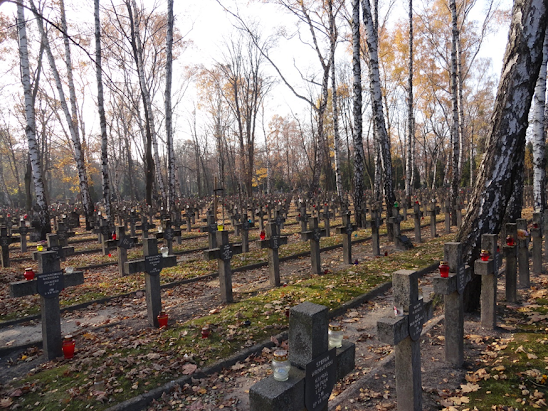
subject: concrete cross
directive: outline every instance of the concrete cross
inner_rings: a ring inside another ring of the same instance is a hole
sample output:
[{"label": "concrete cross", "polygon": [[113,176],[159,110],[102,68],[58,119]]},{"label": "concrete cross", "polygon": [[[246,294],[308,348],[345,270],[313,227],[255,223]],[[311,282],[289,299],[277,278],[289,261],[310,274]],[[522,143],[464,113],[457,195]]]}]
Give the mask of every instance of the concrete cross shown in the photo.
[{"label": "concrete cross", "polygon": [[318,226],[318,217],[313,217],[311,222],[311,226],[309,231],[301,232],[301,240],[304,241],[310,240],[311,264],[311,272],[314,274],[321,274],[322,272],[321,266],[320,245],[320,239],[325,236],[325,229],[320,229]]},{"label": "concrete cross", "polygon": [[347,210],[342,217],[342,221],[343,225],[341,227],[337,227],[336,232],[342,235],[343,241],[343,262],[346,264],[352,264],[352,233],[357,230],[357,225],[352,224],[351,217],[351,212]]},{"label": "concrete cross", "polygon": [[228,231],[216,231],[216,242],[219,246],[215,248],[204,251],[204,256],[209,260],[218,259],[218,269],[220,285],[221,301],[229,303],[233,302],[232,283],[232,273],[230,261],[234,254],[239,254],[243,251],[241,245],[233,245],[229,243]]},{"label": "concrete cross", "polygon": [[216,219],[213,212],[209,209],[206,214],[206,219],[202,220],[208,224],[200,228],[200,232],[208,232],[208,239],[209,249],[217,248],[216,234],[218,230]]},{"label": "concrete cross", "polygon": [[145,278],[147,313],[148,322],[151,326],[158,327],[158,322],[157,317],[162,309],[160,278],[161,269],[177,265],[176,256],[172,255],[165,257],[158,253],[157,241],[156,238],[147,238],[143,240],[143,249],[144,259],[129,261],[124,262],[124,273],[131,274],[141,272],[145,272]]},{"label": "concrete cross", "polygon": [[418,281],[418,272],[407,270],[400,270],[392,274],[392,280],[394,303],[397,309],[402,311],[401,315],[382,319],[377,322],[377,337],[381,342],[395,346],[395,363],[397,411],[422,411],[422,378],[421,371],[420,338],[423,325],[429,315],[422,298],[419,298]]},{"label": "concrete cross", "polygon": [[505,289],[506,301],[513,303],[518,302],[517,293],[517,227],[516,223],[507,223],[505,227],[506,235],[512,239],[514,245],[509,245],[507,240],[507,244],[503,245],[503,251],[506,262],[505,285]]},{"label": "concrete cross", "polygon": [[234,225],[240,232],[242,243],[241,241],[242,248],[242,252],[245,253],[249,252],[249,230],[253,227],[253,223],[250,222],[247,214],[245,212],[241,217],[241,222]]},{"label": "concrete cross", "polygon": [[474,261],[474,274],[481,275],[481,294],[480,298],[481,314],[481,318],[480,322],[482,327],[489,330],[495,329],[496,325],[496,305],[497,283],[497,277],[499,262],[499,256],[497,250],[498,236],[495,234],[483,234],[481,238],[481,249],[489,252],[489,259],[484,262],[481,258]]},{"label": "concrete cross", "polygon": [[60,267],[60,261],[55,251],[38,252],[38,270],[40,273],[32,280],[15,282],[10,284],[10,293],[11,297],[21,297],[29,295],[40,294],[40,300],[43,346],[44,353],[49,360],[53,359],[62,355],[61,318],[60,312],[59,297],[59,293],[67,287],[79,285],[84,283],[83,271],[76,271],[69,274],[63,274]]},{"label": "concrete cross", "polygon": [[445,360],[454,366],[458,367],[462,366],[464,359],[464,306],[463,293],[466,285],[471,279],[471,269],[463,263],[462,247],[460,242],[450,242],[444,244],[444,259],[449,265],[450,277],[444,278],[438,276],[433,279],[434,292],[444,296],[445,332]]},{"label": "concrete cross", "polygon": [[6,226],[2,226],[0,229],[0,240],[2,267],[5,268],[10,267],[9,248],[10,244],[15,243],[17,239],[8,234],[8,230]]},{"label": "concrete cross", "polygon": [[280,236],[280,228],[276,222],[268,222],[266,227],[267,235],[267,239],[259,241],[260,247],[263,248],[268,248],[268,258],[269,276],[270,286],[277,287],[281,285],[279,269],[279,254],[278,250],[281,245],[286,245],[288,240],[287,236]]}]

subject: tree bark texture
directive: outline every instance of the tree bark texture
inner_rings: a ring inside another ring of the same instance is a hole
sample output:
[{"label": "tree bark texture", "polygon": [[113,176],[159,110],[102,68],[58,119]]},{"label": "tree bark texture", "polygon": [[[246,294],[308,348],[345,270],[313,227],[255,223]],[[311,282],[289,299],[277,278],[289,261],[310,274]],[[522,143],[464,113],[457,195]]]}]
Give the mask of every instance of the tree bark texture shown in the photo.
[{"label": "tree bark texture", "polygon": [[413,175],[414,163],[413,144],[415,137],[415,126],[413,96],[413,12],[412,10],[413,4],[412,0],[409,0],[409,13],[408,17],[409,23],[409,50],[408,73],[407,107],[408,111],[408,116],[407,120],[408,126],[407,130],[406,151],[405,181],[406,207],[410,207],[410,202],[413,185],[412,177]]},{"label": "tree bark texture", "polygon": [[459,34],[457,18],[456,4],[456,0],[450,0],[450,6],[452,21],[452,35],[451,58],[451,77],[450,81],[452,108],[451,136],[452,148],[452,169],[451,192],[450,196],[452,215],[452,225],[456,225],[456,207],[458,194],[460,177],[459,162],[460,143],[459,138],[459,125],[458,102],[457,66],[457,44],[459,40]]},{"label": "tree bark texture", "polygon": [[166,77],[165,100],[166,146],[167,151],[168,187],[167,209],[170,213],[172,211],[175,203],[175,163],[173,143],[172,108],[171,96],[172,80],[172,59],[174,19],[173,10],[173,0],[168,0],[168,16],[166,42]]}]

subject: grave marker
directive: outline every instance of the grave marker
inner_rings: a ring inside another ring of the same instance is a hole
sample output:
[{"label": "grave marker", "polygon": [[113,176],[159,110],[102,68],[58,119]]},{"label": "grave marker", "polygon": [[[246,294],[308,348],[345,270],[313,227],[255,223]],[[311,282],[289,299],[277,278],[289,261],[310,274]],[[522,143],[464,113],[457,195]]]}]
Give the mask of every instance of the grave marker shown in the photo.
[{"label": "grave marker", "polygon": [[415,201],[414,206],[414,212],[413,216],[414,220],[414,231],[415,241],[416,243],[420,243],[422,242],[421,235],[421,222],[422,212],[420,209],[420,205],[418,201]]},{"label": "grave marker", "polygon": [[506,235],[512,239],[512,245],[507,244],[511,241],[508,241],[503,247],[504,256],[506,261],[505,288],[506,301],[514,303],[517,302],[517,249],[516,245],[517,237],[517,227],[515,223],[506,223]]},{"label": "grave marker", "polygon": [[481,310],[481,318],[480,322],[482,327],[486,329],[493,330],[496,326],[496,300],[497,284],[498,260],[497,245],[498,239],[496,234],[483,234],[481,240],[482,249],[488,251],[490,255],[488,261],[483,261],[479,259],[474,262],[474,273],[481,276],[481,294],[480,298]]},{"label": "grave marker", "polygon": [[219,244],[219,248],[210,249],[204,251],[204,256],[209,260],[218,259],[218,269],[220,286],[221,300],[229,303],[233,302],[232,283],[232,273],[230,261],[234,254],[239,254],[243,251],[241,245],[233,245],[229,243],[228,232],[226,231],[216,231],[216,243]]},{"label": "grave marker", "polygon": [[353,264],[352,255],[352,233],[358,229],[356,225],[352,224],[350,211],[346,211],[342,217],[343,226],[336,229],[337,233],[342,235],[343,241],[343,262],[346,264]]},{"label": "grave marker", "polygon": [[533,245],[532,246],[532,261],[533,259],[532,269],[534,274],[541,274],[543,270],[542,269],[542,242],[541,221],[541,213],[533,213],[533,226],[530,231],[531,236]]},{"label": "grave marker", "polygon": [[267,239],[259,241],[260,247],[263,248],[268,248],[268,264],[270,285],[274,287],[279,287],[281,283],[279,269],[279,254],[278,250],[280,245],[287,244],[288,238],[285,236],[280,236],[280,226],[275,222],[268,222],[266,228]]},{"label": "grave marker", "polygon": [[310,231],[301,232],[301,237],[302,241],[310,240],[311,266],[311,272],[314,274],[321,274],[322,272],[321,266],[320,243],[320,239],[325,236],[325,229],[319,229],[318,224],[318,217],[313,217],[312,219]]},{"label": "grave marker", "polygon": [[[521,239],[519,234],[516,239],[517,241],[518,274],[518,280],[520,288],[529,288],[530,286],[529,258],[528,237],[524,236]],[[527,219],[520,218],[516,220],[516,226],[518,230],[522,233],[527,232]]]},{"label": "grave marker", "polygon": [[83,271],[78,271],[68,274],[63,274],[60,267],[60,261],[56,252],[53,251],[39,252],[37,256],[38,262],[38,271],[42,274],[37,274],[35,280],[14,282],[10,284],[10,293],[11,297],[19,297],[36,294],[40,294],[41,317],[42,327],[43,349],[45,354],[49,360],[53,359],[62,355],[61,319],[60,311],[59,298],[60,291],[67,287],[79,285],[84,283]]},{"label": "grave marker", "polygon": [[9,245],[17,241],[17,239],[8,234],[8,230],[6,226],[2,226],[0,229],[0,240],[2,267],[5,268],[10,267],[9,249]]},{"label": "grave marker", "polygon": [[289,326],[289,359],[291,366],[288,381],[277,381],[271,376],[260,381],[249,389],[250,411],[300,411],[306,408],[309,411],[328,411],[328,400],[335,382],[341,379],[354,368],[355,360],[355,345],[343,339],[342,348],[328,348],[328,311],[327,307],[308,302],[304,302],[290,309]]}]

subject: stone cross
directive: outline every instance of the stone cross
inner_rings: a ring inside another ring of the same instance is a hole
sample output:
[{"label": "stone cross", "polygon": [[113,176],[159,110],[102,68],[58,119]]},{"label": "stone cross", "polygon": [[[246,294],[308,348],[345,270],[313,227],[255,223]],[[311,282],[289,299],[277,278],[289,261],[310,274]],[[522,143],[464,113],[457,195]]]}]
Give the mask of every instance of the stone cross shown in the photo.
[{"label": "stone cross", "polygon": [[257,209],[256,214],[259,218],[259,230],[262,231],[264,230],[264,216],[268,215],[266,214],[268,213],[263,210],[263,206],[260,206],[258,210]]},{"label": "stone cross", "polygon": [[230,220],[231,218],[231,224],[234,228],[234,235],[236,236],[240,236],[240,231],[242,215],[237,210],[231,215]]},{"label": "stone cross", "polygon": [[145,278],[147,313],[148,322],[151,326],[158,327],[158,322],[157,317],[162,309],[160,278],[161,269],[177,265],[176,256],[172,255],[165,257],[158,253],[157,238],[147,238],[143,240],[143,249],[144,259],[129,261],[124,262],[124,273],[131,274],[141,272],[145,272]]},{"label": "stone cross", "polygon": [[127,250],[131,248],[135,245],[137,238],[135,237],[131,237],[126,235],[124,225],[116,227],[117,248],[118,264],[118,268],[120,276],[125,276],[129,274],[125,270],[125,264],[127,261]]},{"label": "stone cross", "polygon": [[392,274],[392,282],[395,307],[402,310],[402,315],[382,319],[377,322],[377,337],[381,342],[395,346],[395,364],[397,407],[397,411],[422,411],[422,382],[421,369],[420,338],[423,324],[426,320],[426,313],[422,298],[419,298],[418,281],[418,272],[407,270],[400,270]]},{"label": "stone cross", "polygon": [[434,197],[431,201],[430,209],[429,210],[430,220],[430,224],[431,238],[436,238],[436,216],[437,210],[436,201]]},{"label": "stone cross", "polygon": [[136,211],[132,209],[130,213],[128,221],[129,221],[130,234],[131,238],[136,237],[136,222],[138,221],[138,217]]},{"label": "stone cross", "polygon": [[[47,242],[47,251],[55,251],[60,259],[63,261],[69,256],[74,255],[74,246],[68,246],[64,247],[60,245],[59,239],[57,234],[46,234]],[[33,260],[37,261],[38,259],[39,252],[36,251],[32,253]]]},{"label": "stone cross", "polygon": [[351,211],[346,211],[342,217],[342,227],[337,227],[336,231],[338,234],[342,234],[343,242],[343,262],[346,264],[353,264],[352,257],[352,233],[357,230],[357,226],[351,223]]},{"label": "stone cross", "polygon": [[449,234],[451,231],[451,201],[449,197],[447,197],[444,202],[444,214],[445,228],[445,232]]},{"label": "stone cross", "polygon": [[330,237],[330,219],[333,218],[334,214],[329,210],[329,206],[325,203],[323,210],[320,215],[322,220],[324,221],[324,225],[326,232],[326,237]]},{"label": "stone cross", "polygon": [[162,225],[162,231],[155,234],[157,239],[163,238],[166,242],[170,255],[173,254],[173,238],[178,234],[180,235],[180,229],[178,233],[172,228],[171,220],[165,218]]},{"label": "stone cross", "polygon": [[308,221],[310,216],[310,215],[307,214],[306,209],[306,204],[307,203],[303,202],[300,207],[300,211],[296,219],[300,223],[301,227],[301,232],[303,232],[307,230]]},{"label": "stone cross", "polygon": [[9,249],[9,245],[17,241],[17,239],[8,234],[8,230],[6,226],[2,226],[0,229],[0,241],[1,253],[2,267],[5,268],[10,267]]},{"label": "stone cross", "polygon": [[217,248],[217,240],[216,233],[218,230],[217,223],[214,215],[212,211],[208,209],[206,220],[202,220],[208,224],[205,226],[200,228],[201,232],[208,232],[208,239],[209,249],[213,249]]},{"label": "stone cross", "polygon": [[379,229],[383,222],[380,216],[380,212],[376,204],[371,211],[371,220],[370,220],[372,243],[372,249],[373,255],[377,256],[380,255],[380,240]]},{"label": "stone cross", "polygon": [[204,256],[209,260],[218,259],[218,269],[220,285],[221,301],[229,303],[233,302],[232,283],[232,273],[230,261],[234,254],[239,254],[243,251],[241,245],[233,245],[229,243],[228,231],[216,231],[216,244],[219,244],[218,248],[209,249],[204,251]]},{"label": "stone cross", "polygon": [[413,208],[414,210],[414,231],[415,241],[416,243],[420,243],[422,242],[421,235],[421,222],[422,212],[420,209],[420,205],[418,201],[415,201]]},{"label": "stone cross", "polygon": [[[529,288],[530,286],[529,257],[528,242],[528,238],[521,239],[516,237],[517,243],[518,272],[518,281],[520,288]],[[520,218],[516,220],[516,226],[518,230],[527,231],[527,219]]]},{"label": "stone cross", "polygon": [[20,219],[20,225],[17,231],[20,235],[20,251],[23,252],[27,252],[27,234],[29,230],[24,219]]},{"label": "stone cross", "polygon": [[506,302],[517,303],[517,249],[516,245],[517,239],[517,228],[516,223],[506,223],[506,235],[511,237],[514,241],[514,245],[509,245],[507,244],[503,245],[503,251],[506,262],[505,285]]},{"label": "stone cross", "polygon": [[275,215],[276,215],[274,220],[278,226],[280,230],[284,228],[285,218],[282,210],[279,206],[276,210]]},{"label": "stone cross", "polygon": [[450,272],[449,277],[445,278],[437,276],[433,278],[434,292],[437,294],[444,295],[445,333],[445,360],[454,366],[458,367],[462,366],[464,359],[464,304],[463,295],[466,284],[471,280],[471,274],[470,267],[464,265],[463,260],[461,243],[457,242],[451,242],[444,245],[444,259],[448,262]]},{"label": "stone cross", "polygon": [[57,230],[56,234],[57,234],[59,239],[60,245],[64,247],[69,245],[68,244],[68,239],[76,234],[72,231],[70,231],[68,225],[64,221],[60,221],[57,225]]},{"label": "stone cross", "polygon": [[304,241],[310,240],[311,264],[311,272],[314,274],[322,274],[321,266],[320,245],[320,239],[325,236],[325,229],[319,229],[318,224],[318,217],[313,217],[311,223],[311,227],[309,231],[301,232],[301,240]]},{"label": "stone cross", "polygon": [[242,243],[241,241],[242,247],[242,252],[245,253],[249,252],[249,231],[252,226],[253,228],[253,224],[249,222],[248,216],[245,212],[241,217],[241,223],[239,223],[235,224],[235,228],[236,226],[240,232]]},{"label": "stone cross", "polygon": [[477,259],[474,263],[474,274],[481,275],[481,294],[480,298],[481,312],[481,318],[480,322],[482,327],[489,330],[495,329],[496,325],[496,303],[497,283],[498,263],[498,255],[497,250],[498,236],[495,234],[483,234],[481,238],[481,246],[483,250],[487,250],[490,254],[488,262]]},{"label": "stone cross", "polygon": [[328,411],[328,401],[335,383],[354,369],[355,361],[355,345],[343,339],[342,347],[329,349],[328,342],[328,307],[322,306],[308,302],[304,302],[290,309],[289,326],[289,360],[291,367],[288,380],[284,381],[276,381],[272,375],[260,381],[249,389],[250,411],[301,411],[305,409],[309,411]]},{"label": "stone cross", "polygon": [[274,287],[279,287],[281,283],[280,279],[279,264],[279,254],[278,250],[280,245],[286,245],[288,240],[287,236],[280,236],[280,226],[275,222],[268,222],[266,229],[267,239],[259,241],[260,247],[263,248],[268,248],[268,264],[270,285]]},{"label": "stone cross", "polygon": [[456,212],[457,222],[457,227],[460,228],[462,224],[462,209],[464,205],[462,197],[460,196],[461,195],[457,196]]},{"label": "stone cross", "polygon": [[10,284],[10,293],[11,297],[21,297],[38,293],[40,296],[43,350],[49,361],[62,355],[61,314],[60,315],[59,294],[64,288],[79,285],[84,283],[83,271],[78,271],[68,274],[63,274],[60,267],[60,261],[55,251],[38,252],[38,270],[40,273],[32,280],[15,282]]},{"label": "stone cross", "polygon": [[533,213],[533,226],[530,231],[533,245],[532,246],[532,261],[533,259],[532,269],[534,274],[540,274],[543,272],[542,265],[542,243],[541,220],[541,213]]},{"label": "stone cross", "polygon": [[192,219],[195,218],[194,209],[189,206],[187,206],[186,209],[186,211],[184,215],[186,222],[186,223],[187,229],[186,227],[187,232],[191,232],[192,228]]}]

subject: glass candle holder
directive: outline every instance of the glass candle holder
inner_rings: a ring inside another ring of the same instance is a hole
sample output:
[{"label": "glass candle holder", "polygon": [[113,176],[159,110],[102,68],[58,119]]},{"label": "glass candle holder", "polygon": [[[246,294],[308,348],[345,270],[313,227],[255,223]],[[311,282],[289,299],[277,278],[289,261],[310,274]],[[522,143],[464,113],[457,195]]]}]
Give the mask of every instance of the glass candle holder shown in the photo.
[{"label": "glass candle holder", "polygon": [[65,273],[69,274],[73,273],[74,269],[74,267],[70,266],[69,266],[65,268]]},{"label": "glass candle holder", "polygon": [[333,348],[338,348],[342,347],[343,333],[341,324],[337,322],[334,322],[329,324],[328,338],[328,344],[330,349]]},{"label": "glass candle holder", "polygon": [[203,326],[201,330],[201,337],[202,339],[209,338],[210,334],[210,330],[208,326]]},{"label": "glass candle holder", "polygon": [[512,236],[510,236],[510,235],[506,237],[506,244],[509,246],[514,246],[515,244],[515,242]]},{"label": "glass candle holder", "polygon": [[165,313],[165,311],[161,311],[159,315],[157,316],[158,324],[159,328],[167,327],[168,323],[168,314]]},{"label": "glass candle holder", "polygon": [[441,261],[439,267],[440,277],[444,278],[448,278],[449,274],[449,266],[447,262],[443,261]]},{"label": "glass candle holder", "polygon": [[33,272],[32,268],[26,268],[24,274],[25,279],[28,281],[34,279],[35,275],[34,270]]},{"label": "glass candle holder", "polygon": [[160,251],[162,255],[162,257],[168,257],[169,249],[169,248],[164,246],[160,248]]},{"label": "glass candle holder", "polygon": [[264,230],[263,229],[260,233],[260,239],[263,240],[265,239],[266,235]]},{"label": "glass candle holder", "polygon": [[62,344],[62,348],[63,354],[65,359],[69,359],[73,358],[75,349],[75,342],[72,336],[68,335],[64,337],[64,340]]},{"label": "glass candle holder", "polygon": [[278,350],[274,352],[272,363],[273,377],[277,381],[287,381],[289,377],[289,372],[291,367],[290,363],[288,359],[288,352],[285,350]]},{"label": "glass candle holder", "polygon": [[37,245],[37,250],[38,252],[42,252],[43,250],[43,246],[41,245]]},{"label": "glass candle holder", "polygon": [[488,261],[489,259],[490,254],[488,250],[482,250],[480,255],[481,261]]}]

